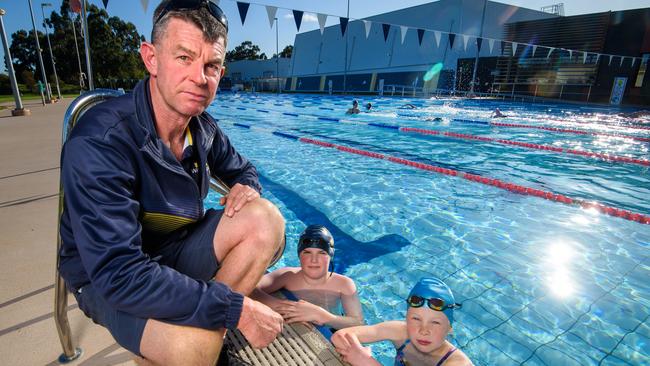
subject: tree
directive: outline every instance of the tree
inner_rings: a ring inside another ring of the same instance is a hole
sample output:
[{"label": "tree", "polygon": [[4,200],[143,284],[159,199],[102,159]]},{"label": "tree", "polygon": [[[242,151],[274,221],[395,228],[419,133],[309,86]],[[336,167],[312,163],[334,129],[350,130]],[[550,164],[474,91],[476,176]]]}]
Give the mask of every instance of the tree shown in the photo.
[{"label": "tree", "polygon": [[226,61],[229,62],[243,60],[248,60],[267,59],[267,56],[263,53],[260,54],[260,50],[259,46],[255,45],[250,41],[244,41],[238,46],[236,46],[233,50],[226,52]]},{"label": "tree", "polygon": [[293,45],[287,45],[280,53],[280,57],[285,58],[291,58],[293,49]]},{"label": "tree", "polygon": [[[140,59],[139,52],[140,42],[145,39],[137,31],[135,25],[126,22],[116,17],[110,17],[106,11],[94,5],[90,5],[88,9],[88,27],[90,35],[92,67],[95,78],[142,79],[145,74],[145,69]],[[75,42],[72,30],[73,22],[68,1],[64,0],[61,5],[60,12],[52,11],[49,17],[45,19],[46,26],[48,26],[59,78],[68,84],[79,84],[79,68],[75,48]],[[17,75],[25,76],[23,71],[27,70],[36,74],[40,80],[40,68],[35,48],[33,32],[20,30],[12,34],[11,51]],[[42,55],[49,82],[49,75],[53,73],[52,64],[47,47],[47,43],[44,34],[38,32],[39,42],[43,50]],[[82,34],[79,21],[75,19],[76,32],[82,64],[82,70],[86,71]],[[24,79],[20,79],[24,83],[28,82]]]}]

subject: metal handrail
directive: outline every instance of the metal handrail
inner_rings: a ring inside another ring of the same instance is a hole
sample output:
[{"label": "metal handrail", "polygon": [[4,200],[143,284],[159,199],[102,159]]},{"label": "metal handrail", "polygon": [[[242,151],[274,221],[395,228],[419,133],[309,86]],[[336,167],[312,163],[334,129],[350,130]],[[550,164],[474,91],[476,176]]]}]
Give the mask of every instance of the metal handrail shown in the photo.
[{"label": "metal handrail", "polygon": [[[56,256],[55,279],[55,306],[54,317],[63,352],[58,359],[60,363],[68,363],[80,357],[83,351],[78,347],[75,348],[72,342],[71,331],[67,315],[67,307],[68,299],[66,285],[58,270],[60,262],[59,252],[61,247],[60,226],[60,220],[63,210],[64,201],[62,181],[60,177],[59,200],[57,220],[57,243]],[[88,109],[97,104],[108,99],[124,94],[124,93],[113,90],[101,89],[88,92],[76,98],[71,104],[66,111],[63,122],[62,135],[62,143],[65,143],[70,132],[79,119]]]}]

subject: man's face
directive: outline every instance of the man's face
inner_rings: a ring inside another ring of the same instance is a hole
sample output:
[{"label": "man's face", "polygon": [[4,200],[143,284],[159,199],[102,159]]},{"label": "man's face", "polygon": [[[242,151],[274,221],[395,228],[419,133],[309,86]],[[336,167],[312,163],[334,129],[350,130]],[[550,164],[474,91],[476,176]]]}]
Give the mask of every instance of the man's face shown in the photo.
[{"label": "man's face", "polygon": [[220,39],[216,42],[212,43],[205,41],[201,30],[191,23],[173,17],[168,23],[166,33],[155,45],[155,65],[149,70],[154,80],[154,86],[161,97],[169,112],[186,117],[199,115],[208,107],[214,98],[220,79],[223,74],[223,62],[225,53],[224,40]]}]

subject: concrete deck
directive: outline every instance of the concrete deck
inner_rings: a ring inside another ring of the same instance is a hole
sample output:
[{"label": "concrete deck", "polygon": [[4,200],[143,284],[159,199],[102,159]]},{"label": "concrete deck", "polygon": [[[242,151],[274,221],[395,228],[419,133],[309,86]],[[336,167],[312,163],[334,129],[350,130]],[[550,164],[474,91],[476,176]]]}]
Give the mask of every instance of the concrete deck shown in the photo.
[{"label": "concrete deck", "polygon": [[[12,104],[4,103],[9,109],[0,109],[0,254],[0,365],[58,365],[58,357],[62,352],[53,317],[57,214],[62,121],[66,109],[73,100],[65,99],[59,103],[43,106],[37,101],[26,101],[24,107],[31,110],[31,116],[11,117]],[[238,339],[237,353],[253,364],[273,365],[287,363],[279,358],[273,359],[271,354],[286,355],[289,364],[306,365],[341,365],[338,355],[313,327],[289,326],[269,350],[250,350],[242,337],[231,336],[232,341]],[[69,365],[135,365],[131,353],[117,345],[107,330],[87,319],[77,306],[73,296],[69,296],[68,315],[75,345],[83,349],[83,356]],[[288,348],[282,349],[284,343],[302,347],[304,352],[297,352]],[[302,356],[303,362],[296,362]]]},{"label": "concrete deck", "polygon": [[[25,101],[24,106],[32,111],[32,116],[11,117],[13,106],[0,110],[0,250],[0,344],[1,363],[7,365],[56,365],[61,349],[53,317],[55,260],[59,174],[59,157],[61,145],[61,129],[64,112],[72,100],[68,99],[56,104],[42,106],[39,101]],[[83,347],[84,355],[72,365],[135,365],[129,352],[118,346],[107,331],[86,318],[77,307],[74,298],[70,296],[68,314],[75,344]]]}]

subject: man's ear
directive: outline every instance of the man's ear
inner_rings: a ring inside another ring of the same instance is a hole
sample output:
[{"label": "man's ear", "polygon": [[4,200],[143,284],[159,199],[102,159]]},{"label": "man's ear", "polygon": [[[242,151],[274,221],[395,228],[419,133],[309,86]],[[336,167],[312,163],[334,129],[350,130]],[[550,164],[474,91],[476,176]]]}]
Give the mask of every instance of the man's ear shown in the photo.
[{"label": "man's ear", "polygon": [[157,61],[156,48],[154,44],[147,42],[142,42],[140,49],[140,54],[144,64],[146,68],[150,75],[154,77],[157,76]]},{"label": "man's ear", "polygon": [[226,66],[224,65],[221,69],[220,79],[223,78],[224,75],[226,70]]}]

